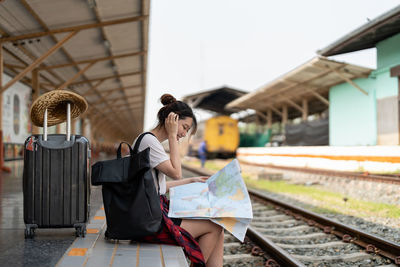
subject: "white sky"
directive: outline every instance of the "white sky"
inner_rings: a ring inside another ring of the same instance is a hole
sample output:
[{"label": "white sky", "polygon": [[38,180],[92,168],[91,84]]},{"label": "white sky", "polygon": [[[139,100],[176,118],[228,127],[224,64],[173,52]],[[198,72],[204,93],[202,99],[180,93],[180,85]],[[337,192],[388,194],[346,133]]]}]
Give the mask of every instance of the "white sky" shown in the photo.
[{"label": "white sky", "polygon": [[[156,125],[156,115],[161,105],[159,98],[164,93],[169,93],[180,100],[183,96],[227,85],[245,91],[253,91],[309,60],[316,55],[316,51],[325,47],[362,25],[400,4],[400,0],[281,0],[275,1],[257,0],[151,0],[146,110],[145,115],[145,131]],[[365,51],[334,57],[334,59],[368,67],[376,68],[375,49],[370,49]],[[205,113],[198,112],[198,121],[206,118]]]}]

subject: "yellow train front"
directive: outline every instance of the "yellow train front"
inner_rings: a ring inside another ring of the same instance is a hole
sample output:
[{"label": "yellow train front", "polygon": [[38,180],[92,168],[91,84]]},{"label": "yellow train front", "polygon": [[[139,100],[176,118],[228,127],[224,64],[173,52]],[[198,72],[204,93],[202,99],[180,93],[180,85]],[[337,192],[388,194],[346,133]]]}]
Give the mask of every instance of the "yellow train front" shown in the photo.
[{"label": "yellow train front", "polygon": [[199,146],[202,141],[206,141],[207,151],[207,158],[211,158],[220,157],[224,158],[229,157],[234,157],[239,144],[239,134],[238,121],[228,116],[217,116],[207,120],[204,122],[200,122],[198,126],[198,130],[192,141],[192,150],[196,155]]}]

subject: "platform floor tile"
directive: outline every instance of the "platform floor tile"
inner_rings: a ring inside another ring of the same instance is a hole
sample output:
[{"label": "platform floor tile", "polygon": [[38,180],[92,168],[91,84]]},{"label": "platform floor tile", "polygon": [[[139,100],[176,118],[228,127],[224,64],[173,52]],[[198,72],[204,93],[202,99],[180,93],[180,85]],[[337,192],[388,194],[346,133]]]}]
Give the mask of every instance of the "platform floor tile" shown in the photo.
[{"label": "platform floor tile", "polygon": [[181,247],[168,245],[142,243],[127,241],[108,241],[104,239],[104,232],[106,227],[104,209],[99,209],[92,221],[88,224],[87,229],[96,229],[88,232],[85,238],[76,238],[71,246],[57,264],[56,267],[123,267],[127,266],[146,267],[188,267],[188,263]]}]

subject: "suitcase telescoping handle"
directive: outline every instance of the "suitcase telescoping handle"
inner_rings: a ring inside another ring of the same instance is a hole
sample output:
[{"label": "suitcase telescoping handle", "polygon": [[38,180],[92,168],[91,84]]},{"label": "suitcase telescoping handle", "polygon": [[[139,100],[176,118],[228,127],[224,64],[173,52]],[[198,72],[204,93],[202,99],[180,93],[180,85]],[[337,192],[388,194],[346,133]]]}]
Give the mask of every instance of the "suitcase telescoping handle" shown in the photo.
[{"label": "suitcase telescoping handle", "polygon": [[[71,131],[71,114],[70,110],[71,104],[69,103],[67,103],[67,123],[66,127],[67,133],[67,141],[70,141]],[[46,141],[47,141],[47,109],[46,109],[44,114],[43,133],[43,140]]]}]

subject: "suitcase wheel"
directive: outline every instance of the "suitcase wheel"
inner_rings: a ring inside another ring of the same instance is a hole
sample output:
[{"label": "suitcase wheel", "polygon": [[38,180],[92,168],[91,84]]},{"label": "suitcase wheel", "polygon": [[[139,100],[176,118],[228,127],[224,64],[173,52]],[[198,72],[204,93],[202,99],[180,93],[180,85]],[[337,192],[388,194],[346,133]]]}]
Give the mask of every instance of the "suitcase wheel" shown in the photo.
[{"label": "suitcase wheel", "polygon": [[86,225],[78,225],[80,226],[76,226],[75,229],[76,229],[75,236],[78,237],[85,237],[86,235]]},{"label": "suitcase wheel", "polygon": [[35,234],[35,229],[36,228],[27,226],[25,230],[25,238],[33,238]]}]

